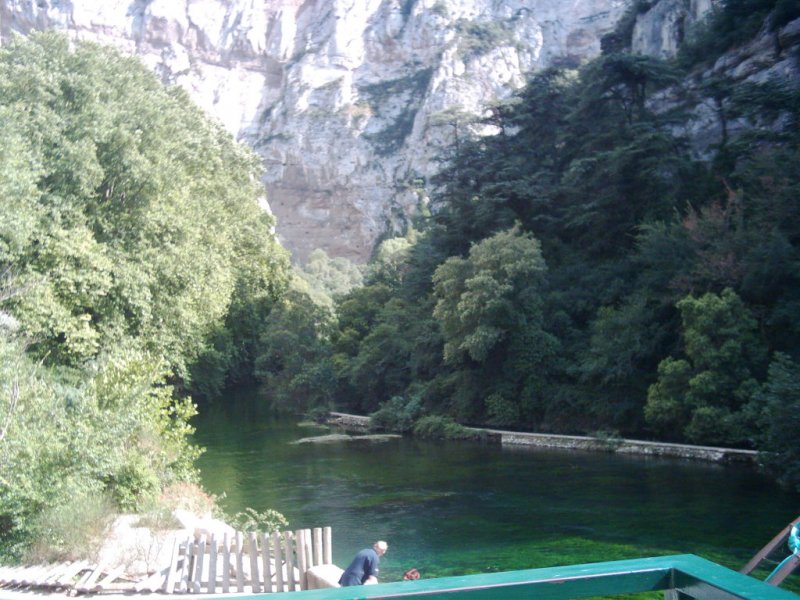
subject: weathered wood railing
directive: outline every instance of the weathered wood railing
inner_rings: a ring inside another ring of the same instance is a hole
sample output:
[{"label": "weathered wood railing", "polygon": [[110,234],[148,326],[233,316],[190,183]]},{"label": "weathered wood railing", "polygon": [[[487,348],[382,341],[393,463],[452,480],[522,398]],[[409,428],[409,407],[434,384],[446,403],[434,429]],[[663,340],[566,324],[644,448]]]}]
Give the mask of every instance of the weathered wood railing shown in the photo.
[{"label": "weathered wood railing", "polygon": [[266,593],[304,590],[308,588],[306,573],[312,567],[332,564],[331,545],[331,527],[271,533],[244,533],[226,534],[220,539],[210,533],[198,531],[193,538],[175,542],[169,565],[141,581],[132,581],[124,577],[123,566],[112,568],[83,561],[71,563],[49,564],[26,567],[0,567],[0,588],[45,589],[83,593],[106,592],[213,593],[245,592],[250,593]]},{"label": "weathered wood railing", "polygon": [[231,536],[225,535],[220,540],[213,535],[199,534],[194,539],[175,546],[171,565],[136,585],[134,591],[159,591],[165,593],[219,593],[240,592],[263,593],[307,590],[306,571],[313,566],[331,564],[331,528],[327,527],[268,534],[251,532],[247,533],[238,532]]}]

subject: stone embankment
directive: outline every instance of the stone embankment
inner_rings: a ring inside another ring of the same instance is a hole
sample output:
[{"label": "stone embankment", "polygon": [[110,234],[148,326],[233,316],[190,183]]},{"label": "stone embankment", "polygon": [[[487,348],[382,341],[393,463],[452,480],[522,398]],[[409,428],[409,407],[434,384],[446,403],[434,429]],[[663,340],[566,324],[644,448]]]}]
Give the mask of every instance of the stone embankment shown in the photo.
[{"label": "stone embankment", "polygon": [[[577,436],[504,431],[491,429],[476,429],[487,434],[488,439],[504,446],[526,448],[558,448],[574,450],[610,452],[622,454],[634,454],[708,461],[722,463],[742,462],[747,463],[755,463],[757,455],[756,451],[716,447],[687,445],[607,437]],[[363,431],[369,429],[370,417],[331,412],[329,422],[344,429]]]}]

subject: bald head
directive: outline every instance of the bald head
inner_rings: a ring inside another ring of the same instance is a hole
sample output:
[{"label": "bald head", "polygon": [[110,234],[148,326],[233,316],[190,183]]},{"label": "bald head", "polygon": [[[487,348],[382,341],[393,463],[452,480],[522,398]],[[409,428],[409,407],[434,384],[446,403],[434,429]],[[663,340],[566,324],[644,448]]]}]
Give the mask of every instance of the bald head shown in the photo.
[{"label": "bald head", "polygon": [[373,548],[380,557],[388,550],[388,544],[384,541],[381,540],[376,542],[373,546]]}]

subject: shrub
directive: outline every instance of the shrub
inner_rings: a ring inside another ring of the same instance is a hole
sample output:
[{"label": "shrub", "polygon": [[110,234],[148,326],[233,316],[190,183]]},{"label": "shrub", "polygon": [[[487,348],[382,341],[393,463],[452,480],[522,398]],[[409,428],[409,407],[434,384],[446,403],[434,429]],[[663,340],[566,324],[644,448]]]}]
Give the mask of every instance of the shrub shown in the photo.
[{"label": "shrub", "polygon": [[64,503],[49,507],[37,516],[34,523],[34,538],[25,555],[26,563],[31,564],[82,559],[94,559],[114,518],[114,505],[110,498],[103,494],[79,493],[72,496]]},{"label": "shrub", "polygon": [[287,519],[280,512],[270,509],[268,509],[263,512],[259,512],[252,508],[248,507],[244,511],[236,513],[229,521],[232,526],[239,531],[248,532],[275,532],[281,529],[288,527],[289,523]]},{"label": "shrub", "polygon": [[414,422],[420,414],[422,408],[419,397],[414,397],[407,401],[403,396],[394,396],[388,401],[383,403],[379,409],[370,415],[370,428],[379,431],[390,431],[404,433],[411,431],[414,426]]},{"label": "shrub", "polygon": [[480,432],[463,426],[457,423],[452,418],[435,415],[431,415],[419,419],[414,426],[413,431],[414,435],[421,438],[428,439],[463,440],[471,439],[475,440],[483,437]]}]

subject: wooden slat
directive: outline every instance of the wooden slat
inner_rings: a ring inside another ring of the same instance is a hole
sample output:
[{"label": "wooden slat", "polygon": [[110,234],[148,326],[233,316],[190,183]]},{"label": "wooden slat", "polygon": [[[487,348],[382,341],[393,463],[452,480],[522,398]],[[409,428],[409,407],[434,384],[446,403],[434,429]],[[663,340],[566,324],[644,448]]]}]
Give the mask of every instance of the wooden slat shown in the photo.
[{"label": "wooden slat", "polygon": [[306,530],[297,530],[295,533],[295,545],[296,557],[299,570],[299,584],[300,590],[304,590],[308,587],[305,583],[305,573],[308,567],[307,562],[307,541],[305,533]]},{"label": "wooden slat", "polygon": [[259,571],[258,550],[258,546],[255,532],[249,532],[248,539],[248,546],[251,572],[250,577],[252,589],[252,593],[259,593],[261,590]]},{"label": "wooden slat", "polygon": [[[102,591],[108,589],[118,577],[124,573],[125,569],[125,565],[123,564],[117,566],[111,570],[100,580],[94,585],[93,591]],[[166,574],[163,570],[159,577],[159,581]],[[131,588],[134,584],[130,584]],[[161,587],[159,583],[159,588]]]},{"label": "wooden slat", "polygon": [[188,586],[191,568],[192,554],[194,551],[194,545],[189,538],[184,545],[183,560],[180,570],[180,575],[177,582],[178,593],[186,593],[188,590]]},{"label": "wooden slat", "polygon": [[227,533],[224,534],[222,552],[223,552],[222,563],[222,592],[227,594],[230,590],[230,571],[231,567],[230,552],[230,541]]},{"label": "wooden slat", "polygon": [[[131,586],[134,592],[153,592],[161,590],[165,587],[165,582],[171,569],[171,565],[161,570],[156,572],[134,584]],[[108,582],[109,586],[112,582]]]},{"label": "wooden slat", "polygon": [[54,587],[72,587],[74,583],[74,578],[84,569],[89,567],[88,561],[84,560],[73,562],[73,563],[61,573],[57,580],[53,581],[51,585]]},{"label": "wooden slat", "polygon": [[176,538],[173,543],[173,547],[171,559],[167,574],[162,591],[166,594],[172,594],[174,591],[176,578],[177,578],[179,569],[183,562],[181,551],[181,545]]},{"label": "wooden slat", "polygon": [[209,552],[208,575],[208,593],[215,593],[216,589],[217,569],[218,547],[218,542],[213,534],[210,541]]},{"label": "wooden slat", "polygon": [[202,535],[199,541],[195,543],[196,553],[190,588],[195,593],[201,593],[202,589],[202,581],[204,566],[206,543],[205,535]]},{"label": "wooden slat", "polygon": [[263,573],[263,588],[265,593],[270,593],[272,590],[272,582],[273,572],[272,563],[270,555],[270,539],[269,534],[265,533],[261,535],[262,551]]},{"label": "wooden slat", "polygon": [[292,553],[292,534],[289,530],[283,533],[284,539],[284,545],[285,555],[287,591],[296,591]]},{"label": "wooden slat", "polygon": [[314,549],[313,538],[311,529],[305,529],[306,543],[306,560],[307,568],[311,568],[314,563]]},{"label": "wooden slat", "polygon": [[91,571],[89,575],[85,577],[86,578],[75,587],[80,591],[92,591],[93,587],[100,576],[104,572],[105,566],[102,562],[92,571]]},{"label": "wooden slat", "polygon": [[241,532],[236,532],[235,540],[236,548],[235,556],[236,560],[236,576],[237,592],[244,592],[244,576],[243,569],[244,571],[243,552],[243,541]]},{"label": "wooden slat", "polygon": [[58,578],[65,568],[69,566],[69,563],[52,563],[48,565],[47,569],[43,570],[35,579],[34,585],[43,587],[50,581]]},{"label": "wooden slat", "polygon": [[332,528],[329,526],[323,528],[323,564],[333,564],[332,557]]},{"label": "wooden slat", "polygon": [[313,529],[313,555],[312,566],[317,566],[323,564],[323,554],[322,550],[323,546],[322,539],[322,528],[317,527]]},{"label": "wooden slat", "polygon": [[12,578],[11,583],[14,585],[26,586],[31,584],[39,574],[47,569],[47,565],[32,565],[21,570]]},{"label": "wooden slat", "polygon": [[284,586],[282,553],[281,540],[281,535],[277,532],[272,532],[272,539],[275,556],[276,584],[276,591],[281,592],[288,591]]}]

